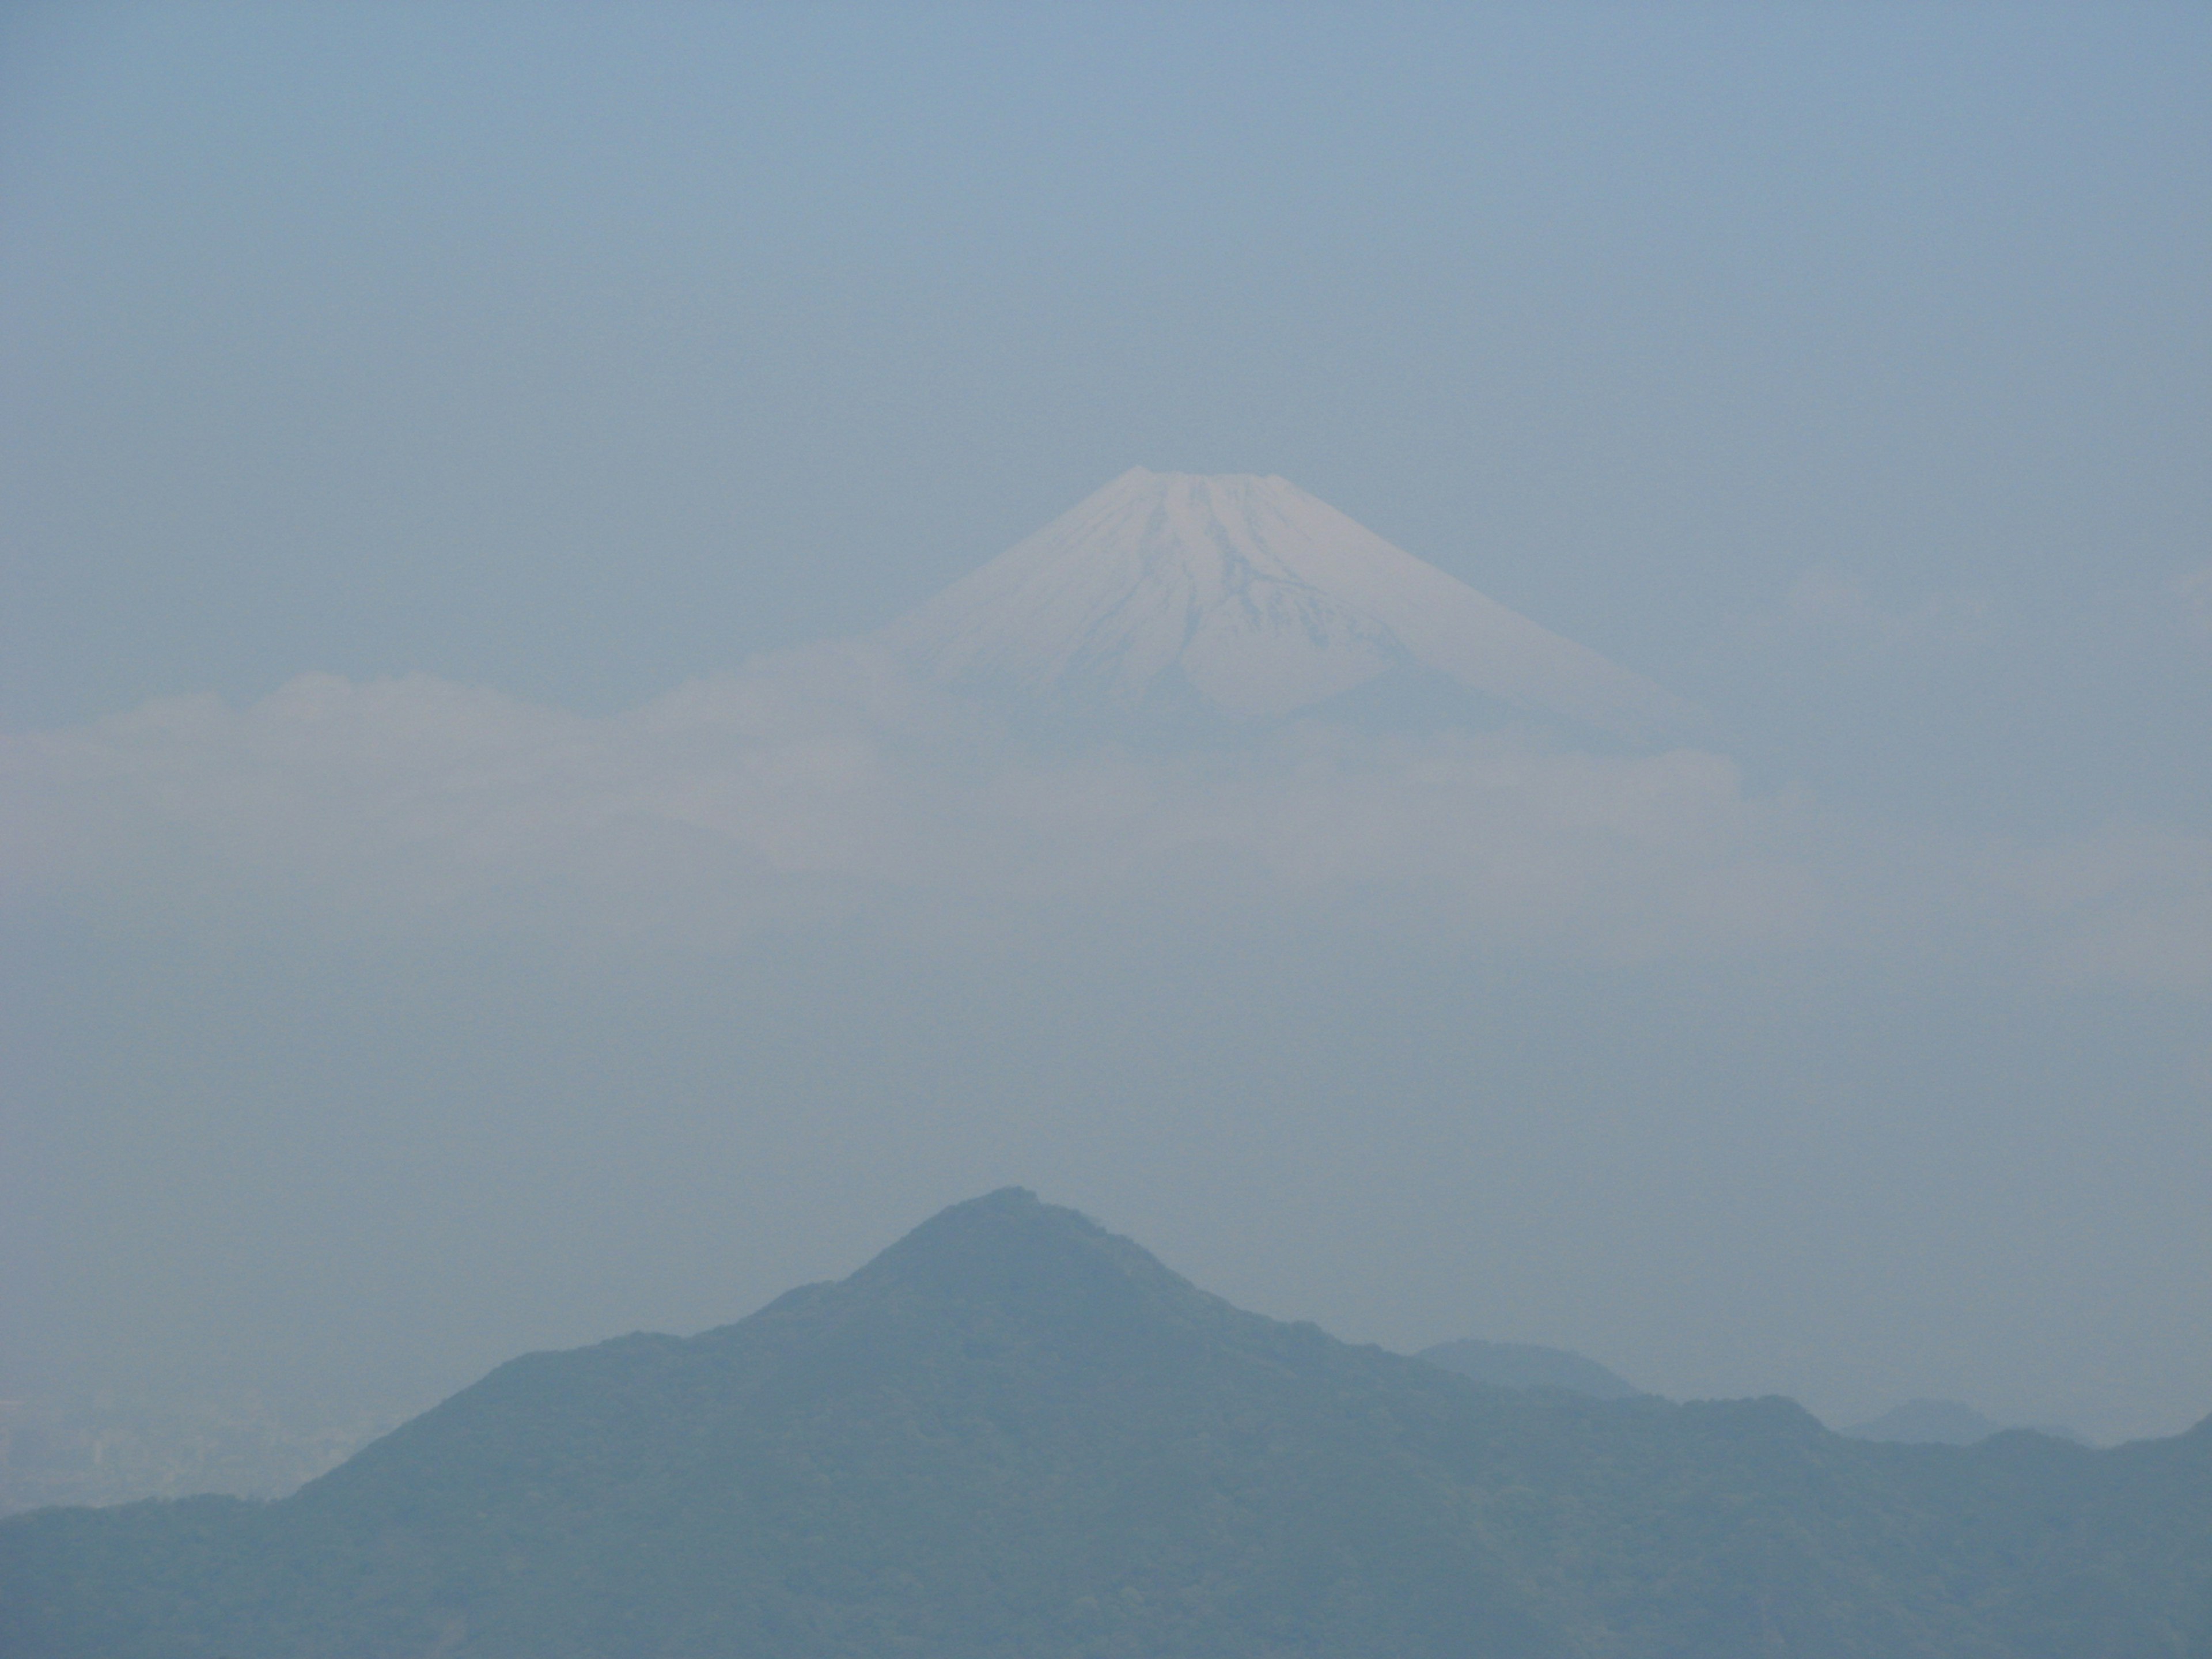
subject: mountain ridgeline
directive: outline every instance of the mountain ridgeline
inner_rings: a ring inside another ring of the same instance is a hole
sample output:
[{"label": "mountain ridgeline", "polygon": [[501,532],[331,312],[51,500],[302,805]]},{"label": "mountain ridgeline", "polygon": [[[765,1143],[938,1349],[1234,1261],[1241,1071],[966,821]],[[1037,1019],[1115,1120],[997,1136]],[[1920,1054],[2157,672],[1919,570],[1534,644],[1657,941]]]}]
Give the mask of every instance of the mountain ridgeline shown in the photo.
[{"label": "mountain ridgeline", "polygon": [[1419,1358],[1480,1381],[1514,1389],[1559,1389],[1603,1401],[1635,1398],[1641,1391],[1599,1363],[1569,1351],[1540,1346],[1468,1339],[1440,1344],[1422,1351]]},{"label": "mountain ridgeline", "polygon": [[844,1281],[796,1290],[743,1322],[687,1340],[647,1334],[514,1360],[281,1502],[197,1498],[37,1513],[0,1523],[0,1651],[13,1659],[396,1659],[914,1655],[938,1658],[1497,1656],[1501,1659],[2212,1656],[2212,1421],[2175,1438],[2099,1451],[2016,1431],[1969,1447],[1878,1444],[1835,1436],[1784,1400],[1686,1404],[1504,1387],[1237,1310],[1075,1213],[1010,1189],[945,1211]]}]

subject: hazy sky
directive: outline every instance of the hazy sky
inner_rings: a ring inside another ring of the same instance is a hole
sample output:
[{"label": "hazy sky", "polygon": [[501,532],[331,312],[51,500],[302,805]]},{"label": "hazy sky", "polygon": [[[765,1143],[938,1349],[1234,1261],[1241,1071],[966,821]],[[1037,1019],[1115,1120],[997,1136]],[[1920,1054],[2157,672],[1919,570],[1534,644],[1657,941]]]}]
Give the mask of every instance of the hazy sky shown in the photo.
[{"label": "hazy sky", "polygon": [[[521,1348],[733,1318],[798,1279],[842,1273],[937,1206],[1011,1180],[1089,1210],[1236,1300],[1402,1347],[1468,1334],[1571,1345],[1668,1393],[1790,1392],[1838,1421],[1928,1393],[2110,1436],[2179,1428],[2212,1400],[2212,15],[2200,7],[696,8],[18,6],[0,21],[0,921],[6,939],[0,1389],[97,1383],[433,1393]],[[1234,758],[1029,754],[844,640],[874,629],[1131,467],[1281,473],[1407,550],[1711,709],[1699,748],[1624,757],[1492,735],[1380,742],[1306,730]]]}]

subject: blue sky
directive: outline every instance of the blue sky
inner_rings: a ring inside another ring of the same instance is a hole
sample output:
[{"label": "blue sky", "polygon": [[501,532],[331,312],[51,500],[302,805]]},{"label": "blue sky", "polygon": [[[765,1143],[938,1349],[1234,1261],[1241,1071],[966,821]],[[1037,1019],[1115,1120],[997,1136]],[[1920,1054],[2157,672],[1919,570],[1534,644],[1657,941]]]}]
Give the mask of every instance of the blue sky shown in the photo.
[{"label": "blue sky", "polygon": [[1504,599],[1615,652],[1678,670],[1724,611],[1772,607],[1808,568],[1832,570],[1899,612],[1961,590],[2062,613],[2203,564],[2207,27],[2193,9],[587,9],[484,8],[21,9],[9,28],[5,289],[15,640],[0,706],[19,726],[84,716],[183,688],[255,696],[298,671],[439,672],[575,706],[616,708],[756,650],[873,624],[999,550],[1127,465],[1280,472]]},{"label": "blue sky", "polygon": [[[344,1374],[427,1298],[446,1310],[394,1372],[454,1382],[516,1346],[725,1316],[1002,1179],[1093,1207],[1248,1300],[1403,1345],[1463,1334],[1568,1342],[1671,1391],[1780,1389],[1844,1415],[1929,1391],[2132,1431],[2212,1410],[2212,1351],[2183,1330],[2212,1240],[2175,1171],[2203,1150],[2212,931],[2212,17],[2194,7],[611,8],[17,7],[0,33],[0,714],[19,803],[0,888],[20,1002],[14,1250],[7,1343],[41,1377],[152,1364]],[[1063,798],[1141,834],[1285,811],[1297,769],[1193,781],[1084,757],[1040,777],[945,715],[886,717],[837,660],[771,654],[872,629],[1132,466],[1282,474],[1421,557],[1711,708],[1708,753],[1529,763],[1510,801],[1480,793],[1494,753],[1349,757],[1298,811],[1328,831],[1239,896],[1139,860],[1118,898],[1070,883],[1105,847],[1052,841]],[[1394,818],[1395,858],[1460,896],[1425,910],[1355,857],[1357,809],[1442,769],[1466,794],[1451,836]],[[714,845],[606,839],[608,792],[673,807],[733,784],[806,778],[718,801]],[[1565,897],[1527,903],[1468,872],[1559,842]],[[1665,1146],[1686,1148],[1674,1197],[1631,1181]],[[613,1010],[668,1010],[647,1066]],[[340,1200],[318,1183],[350,1157],[385,1184]],[[392,1212],[421,1240],[361,1269]],[[1268,886],[1292,866],[1338,872],[1328,895]],[[575,1127],[573,1164],[529,1129],[544,1113]],[[1212,989],[1158,1007],[1155,969]],[[672,1274],[666,1251],[748,1264]],[[149,1250],[182,1277],[130,1288]],[[1620,1264],[1664,1262],[1675,1301]],[[1411,1189],[1424,1223],[1378,1222]]]}]

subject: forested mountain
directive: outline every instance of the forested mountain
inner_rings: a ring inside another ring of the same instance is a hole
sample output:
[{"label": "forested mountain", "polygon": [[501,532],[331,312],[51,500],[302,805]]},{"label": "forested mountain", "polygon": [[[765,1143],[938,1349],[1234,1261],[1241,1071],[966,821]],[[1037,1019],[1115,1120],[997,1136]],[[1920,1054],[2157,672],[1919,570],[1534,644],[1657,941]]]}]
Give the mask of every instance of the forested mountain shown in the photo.
[{"label": "forested mountain", "polygon": [[1675,1405],[1507,1389],[1236,1310],[1080,1217],[1011,1189],[944,1212],[843,1282],[796,1290],[746,1321],[688,1340],[646,1335],[514,1361],[282,1502],[198,1499],[39,1513],[0,1523],[0,1650],[13,1659],[415,1659],[415,1656],[1498,1656],[1669,1658],[2212,1655],[2212,1421],[2176,1438],[2097,1451],[2019,1431],[1970,1448],[1873,1444],[1835,1436],[1784,1400]]}]

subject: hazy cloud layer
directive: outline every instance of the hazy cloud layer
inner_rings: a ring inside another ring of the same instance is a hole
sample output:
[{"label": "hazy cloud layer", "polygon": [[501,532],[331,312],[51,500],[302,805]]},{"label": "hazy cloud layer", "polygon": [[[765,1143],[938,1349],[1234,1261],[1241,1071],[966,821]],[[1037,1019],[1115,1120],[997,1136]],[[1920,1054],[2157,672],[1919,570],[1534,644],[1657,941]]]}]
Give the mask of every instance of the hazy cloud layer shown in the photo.
[{"label": "hazy cloud layer", "polygon": [[1748,618],[1750,635],[1764,644],[1786,646],[1819,641],[1835,650],[1856,653],[1893,653],[1954,647],[1984,637],[1991,625],[1992,605],[1987,596],[1972,592],[1931,592],[1907,609],[1888,610],[1869,597],[1860,584],[1822,569],[1801,574],[1777,608]]},{"label": "hazy cloud layer", "polygon": [[2212,842],[2154,826],[2124,827],[2049,845],[1943,846],[1846,828],[1798,793],[1751,796],[1729,759],[1692,749],[1639,757],[1577,753],[1518,732],[1380,737],[1314,722],[1290,726],[1245,748],[1159,756],[1110,745],[1049,757],[1012,741],[983,710],[913,684],[865,645],[829,645],[759,659],[733,676],[691,684],[623,716],[592,720],[423,676],[365,684],[306,675],[245,709],[208,697],[163,699],[89,726],[8,738],[7,884],[17,897],[118,906],[276,908],[378,933],[489,925],[609,928],[724,945],[757,927],[919,897],[983,918],[1034,900],[1364,906],[1568,958],[1628,962],[1846,945],[1894,951],[1920,942],[2021,957],[2069,980],[2106,977],[2194,992],[2212,989]]},{"label": "hazy cloud layer", "polygon": [[2170,585],[2170,591],[2176,599],[2185,629],[2200,640],[2212,641],[2212,564],[2177,576]]},{"label": "hazy cloud layer", "polygon": [[2154,826],[2118,824],[2096,836],[2049,847],[2001,848],[1990,854],[1987,868],[1992,882],[2022,898],[2056,925],[2055,935],[2044,940],[2043,969],[2053,977],[2070,983],[2114,980],[2212,996],[2212,840]]}]

